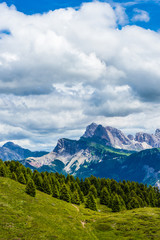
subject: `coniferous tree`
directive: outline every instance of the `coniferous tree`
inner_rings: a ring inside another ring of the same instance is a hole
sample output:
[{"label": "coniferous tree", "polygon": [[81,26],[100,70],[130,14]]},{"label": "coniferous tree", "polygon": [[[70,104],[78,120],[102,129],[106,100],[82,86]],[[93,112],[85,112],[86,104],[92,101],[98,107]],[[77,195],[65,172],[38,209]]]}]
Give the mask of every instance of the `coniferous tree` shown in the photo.
[{"label": "coniferous tree", "polygon": [[112,206],[112,210],[113,212],[117,212],[121,211],[122,208],[120,200],[118,195],[116,193],[114,197],[113,196]]},{"label": "coniferous tree", "polygon": [[125,210],[126,209],[126,205],[122,197],[121,196],[120,194],[119,197],[121,205],[121,210]]},{"label": "coniferous tree", "polygon": [[26,193],[31,196],[34,197],[35,197],[36,193],[36,188],[33,180],[30,178],[28,181],[27,185],[26,186]]},{"label": "coniferous tree", "polygon": [[127,210],[128,209],[139,208],[140,206],[140,205],[137,198],[136,197],[132,197],[128,204]]},{"label": "coniferous tree", "polygon": [[75,186],[75,187],[78,192],[80,200],[83,204],[84,201],[84,196],[83,192],[82,192],[80,187],[76,181]]},{"label": "coniferous tree", "polygon": [[91,185],[90,190],[89,188],[89,192],[90,192],[95,196],[93,197],[97,198],[97,191],[94,185]]},{"label": "coniferous tree", "polygon": [[80,199],[81,202],[84,203],[84,195],[82,191],[80,191],[82,190],[78,191]]},{"label": "coniferous tree", "polygon": [[149,192],[148,196],[150,203],[151,207],[155,207],[156,206],[155,199],[156,199],[154,191],[151,189]]},{"label": "coniferous tree", "polygon": [[18,182],[23,183],[21,184],[26,184],[26,180],[22,171],[18,177]]},{"label": "coniferous tree", "polygon": [[106,187],[104,187],[101,192],[100,195],[100,203],[104,205],[109,206],[110,204],[110,195]]},{"label": "coniferous tree", "polygon": [[62,187],[60,191],[60,199],[64,200],[65,201],[70,202],[71,201],[71,197],[68,189],[65,183],[62,185]]},{"label": "coniferous tree", "polygon": [[76,190],[74,182],[71,182],[70,184],[70,188],[71,192],[74,192]]},{"label": "coniferous tree", "polygon": [[85,207],[95,211],[97,211],[97,206],[96,201],[93,194],[90,192],[89,193],[86,200],[85,205]]},{"label": "coniferous tree", "polygon": [[79,186],[80,186],[80,181],[79,177],[76,177],[76,181]]},{"label": "coniferous tree", "polygon": [[6,177],[7,176],[6,169],[5,165],[3,164],[1,164],[0,167],[0,177]]},{"label": "coniferous tree", "polygon": [[70,175],[68,174],[66,178],[65,182],[67,185],[70,181]]},{"label": "coniferous tree", "polygon": [[41,191],[43,191],[43,180],[40,174],[35,174],[34,179],[33,179],[37,189]]},{"label": "coniferous tree", "polygon": [[75,204],[80,205],[80,200],[79,195],[77,191],[77,189],[72,195],[71,202]]},{"label": "coniferous tree", "polygon": [[86,178],[83,184],[83,191],[84,195],[87,195],[89,191],[91,184],[89,178]]},{"label": "coniferous tree", "polygon": [[33,174],[30,168],[28,166],[27,168],[26,171],[27,169],[27,173],[31,178]]},{"label": "coniferous tree", "polygon": [[42,185],[43,192],[49,194],[50,195],[52,193],[51,186],[49,183],[47,176],[45,174]]},{"label": "coniferous tree", "polygon": [[52,188],[52,196],[59,199],[60,196],[59,191],[57,185],[53,185],[55,186]]},{"label": "coniferous tree", "polygon": [[17,176],[15,172],[12,172],[11,179],[15,180],[15,181],[19,180],[17,178]]}]

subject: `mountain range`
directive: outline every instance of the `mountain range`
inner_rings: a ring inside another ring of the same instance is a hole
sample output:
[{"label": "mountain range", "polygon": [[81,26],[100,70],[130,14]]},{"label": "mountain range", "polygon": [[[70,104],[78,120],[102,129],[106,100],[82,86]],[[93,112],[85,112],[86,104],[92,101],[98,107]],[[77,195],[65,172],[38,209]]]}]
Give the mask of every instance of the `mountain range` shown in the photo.
[{"label": "mountain range", "polygon": [[37,151],[33,152],[27,149],[23,148],[18,145],[13,143],[14,142],[7,142],[1,147],[0,148],[0,157],[3,161],[12,160],[23,160],[27,158],[32,156],[33,157],[40,157],[47,154],[49,153],[45,151]]},{"label": "mountain range", "polygon": [[4,160],[14,159],[15,160],[20,160],[25,166],[29,167],[33,170],[36,169],[39,171],[48,171],[59,172],[65,174],[69,173],[83,178],[92,175],[99,177],[113,178],[118,181],[123,179],[136,181],[154,185],[160,185],[160,129],[156,129],[155,134],[151,134],[140,132],[135,134],[135,136],[131,135],[126,136],[123,132],[115,128],[109,126],[105,127],[93,123],[88,126],[87,127],[85,132],[79,140],[72,140],[63,138],[58,140],[56,147],[50,153],[44,152],[32,152],[26,149],[24,149],[10,142],[5,144],[0,150],[0,157]]}]

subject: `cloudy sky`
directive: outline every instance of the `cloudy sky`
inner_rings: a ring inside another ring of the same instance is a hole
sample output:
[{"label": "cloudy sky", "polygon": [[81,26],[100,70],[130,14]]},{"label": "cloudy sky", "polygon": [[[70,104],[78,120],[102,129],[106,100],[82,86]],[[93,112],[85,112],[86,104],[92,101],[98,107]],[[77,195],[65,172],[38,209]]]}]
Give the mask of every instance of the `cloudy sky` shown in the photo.
[{"label": "cloudy sky", "polygon": [[94,122],[119,128],[126,133],[136,133],[137,131],[154,132],[156,128],[160,128],[160,18],[159,14],[160,8],[160,1],[120,1],[116,2],[110,1],[63,1],[41,0],[31,1],[9,0],[5,2],[0,1],[0,129],[0,145],[7,141],[11,141],[33,150],[52,150],[59,138],[63,137],[78,139],[83,133],[87,125]]}]

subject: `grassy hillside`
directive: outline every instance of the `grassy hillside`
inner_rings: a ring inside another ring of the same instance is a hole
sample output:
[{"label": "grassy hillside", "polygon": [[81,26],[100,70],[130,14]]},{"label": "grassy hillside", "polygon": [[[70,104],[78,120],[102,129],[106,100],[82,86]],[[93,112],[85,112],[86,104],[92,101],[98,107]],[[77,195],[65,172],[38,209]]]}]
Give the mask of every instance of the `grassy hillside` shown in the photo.
[{"label": "grassy hillside", "polygon": [[38,191],[35,199],[26,194],[24,190],[26,186],[7,178],[0,178],[0,240],[20,240],[24,239],[29,240],[43,239],[47,240],[54,239],[63,239],[69,240],[74,239],[83,239],[90,240],[98,239],[103,240],[116,239],[160,239],[160,209],[156,208],[148,208],[129,210],[118,213],[112,213],[106,206],[97,206],[101,210],[98,212],[94,212],[81,206],[76,206],[54,198],[48,195]]}]

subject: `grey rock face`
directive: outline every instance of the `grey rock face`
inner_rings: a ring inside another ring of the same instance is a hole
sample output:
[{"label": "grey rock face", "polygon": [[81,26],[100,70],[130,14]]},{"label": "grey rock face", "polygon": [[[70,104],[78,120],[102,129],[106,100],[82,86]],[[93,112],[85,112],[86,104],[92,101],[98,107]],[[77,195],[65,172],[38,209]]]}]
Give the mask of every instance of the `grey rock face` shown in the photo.
[{"label": "grey rock face", "polygon": [[135,141],[143,143],[144,142],[153,147],[157,147],[158,143],[156,138],[157,137],[152,134],[142,133],[136,133],[135,140]]},{"label": "grey rock face", "polygon": [[95,123],[90,123],[92,124],[88,125],[84,134],[82,137],[88,138],[93,136],[96,129],[98,125]]},{"label": "grey rock face", "polygon": [[93,123],[87,127],[85,133],[82,137],[89,138],[93,138],[99,140],[98,142],[100,142],[100,140],[103,140],[107,146],[111,146],[111,147],[124,149],[131,150],[136,150],[138,151],[146,149],[160,147],[160,129],[155,130],[155,135],[153,134],[144,133],[142,132],[136,133],[135,138],[134,136],[129,134],[127,137],[122,131],[121,131],[115,128],[109,126],[105,127],[101,126],[103,125],[98,125],[94,123]]},{"label": "grey rock face", "polygon": [[59,139],[57,144],[54,150],[52,151],[57,153],[59,154],[63,154],[67,153],[72,155],[75,154],[77,148],[76,141],[67,139],[62,138],[64,139]]},{"label": "grey rock face", "polygon": [[116,137],[122,144],[126,145],[129,145],[131,143],[128,137],[127,137],[122,133],[123,132],[115,128],[111,127],[107,126],[109,127],[106,127],[106,131],[107,130],[111,133],[113,138],[115,139]]},{"label": "grey rock face", "polygon": [[156,129],[155,134],[155,135],[159,140],[160,138],[160,129]]},{"label": "grey rock face", "polygon": [[134,136],[130,134],[127,136],[131,141],[134,140]]}]

